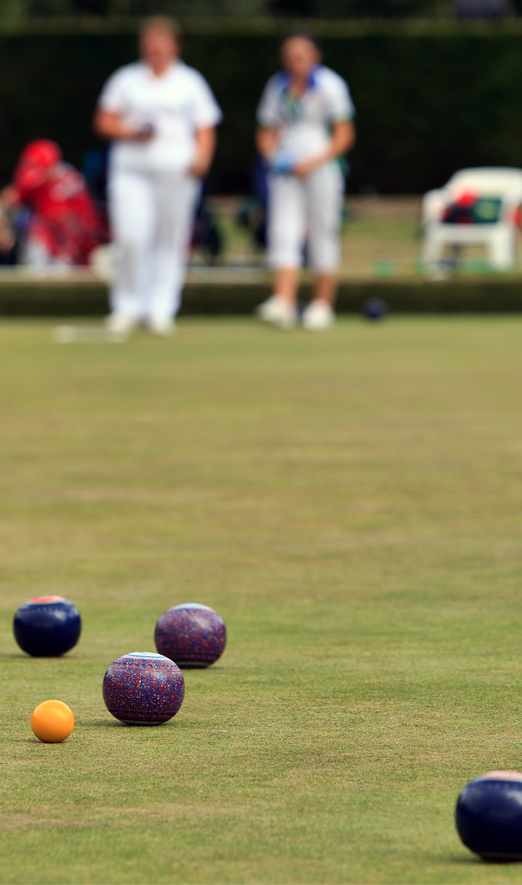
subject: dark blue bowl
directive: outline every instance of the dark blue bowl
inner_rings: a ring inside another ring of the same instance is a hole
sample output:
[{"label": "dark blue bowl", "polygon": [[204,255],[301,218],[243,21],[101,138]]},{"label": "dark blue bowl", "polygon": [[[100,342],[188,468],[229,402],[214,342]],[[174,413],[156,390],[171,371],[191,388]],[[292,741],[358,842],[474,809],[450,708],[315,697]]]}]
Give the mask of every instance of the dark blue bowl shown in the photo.
[{"label": "dark blue bowl", "polygon": [[384,300],[377,297],[371,297],[364,301],[361,309],[364,316],[369,320],[376,321],[384,318],[388,312],[388,305]]},{"label": "dark blue bowl", "polygon": [[501,862],[522,860],[522,774],[515,772],[490,772],[472,781],[463,789],[458,798],[455,813],[457,829],[463,844],[486,861]]},{"label": "dark blue bowl", "polygon": [[45,657],[60,656],[75,646],[80,636],[81,630],[81,620],[79,612],[75,605],[69,601],[59,596],[48,596],[31,599],[19,608],[14,617],[13,628],[16,641],[22,650],[32,656]]},{"label": "dark blue bowl", "polygon": [[110,665],[105,674],[103,682],[103,697],[108,710],[114,717],[127,724],[144,725],[158,725],[170,720],[178,711],[184,699],[184,678],[178,666],[171,660],[159,654],[144,652],[135,652],[120,657]]},{"label": "dark blue bowl", "polygon": [[218,660],[225,648],[227,636],[226,627],[222,617],[210,607],[196,603],[187,603],[170,608],[158,620],[155,631],[155,641],[158,652],[174,661],[182,668],[205,668]]}]

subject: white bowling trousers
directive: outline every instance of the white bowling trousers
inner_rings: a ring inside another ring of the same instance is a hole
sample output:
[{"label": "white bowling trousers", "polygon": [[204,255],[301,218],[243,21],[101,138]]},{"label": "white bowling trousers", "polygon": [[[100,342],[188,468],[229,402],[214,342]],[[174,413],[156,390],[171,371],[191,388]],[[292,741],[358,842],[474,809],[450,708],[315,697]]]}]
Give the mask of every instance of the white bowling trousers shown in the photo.
[{"label": "white bowling trousers", "polygon": [[196,206],[200,191],[200,181],[184,173],[169,171],[143,172],[126,169],[112,169],[109,180],[109,213],[115,247],[116,275],[111,294],[111,310],[139,320],[167,320],[175,317],[180,307]]},{"label": "white bowling trousers", "polygon": [[340,262],[341,250],[340,232],[342,217],[344,186],[344,178],[338,163],[332,162],[324,164],[303,179],[293,175],[270,174],[269,179],[268,222],[268,258],[270,266],[275,269],[300,267],[303,262],[303,246],[307,240],[309,264],[319,273],[335,272]]}]

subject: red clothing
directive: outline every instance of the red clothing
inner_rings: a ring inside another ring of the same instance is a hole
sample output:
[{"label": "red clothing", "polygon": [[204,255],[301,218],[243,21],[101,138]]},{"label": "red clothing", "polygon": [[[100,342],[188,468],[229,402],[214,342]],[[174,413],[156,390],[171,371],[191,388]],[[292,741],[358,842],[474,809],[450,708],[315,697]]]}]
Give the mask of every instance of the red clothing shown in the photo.
[{"label": "red clothing", "polygon": [[18,199],[34,213],[30,223],[28,235],[37,239],[43,244],[50,255],[77,265],[86,264],[90,253],[103,239],[100,220],[83,176],[75,169],[67,164],[61,164],[53,176],[38,187],[27,191],[17,186]]}]

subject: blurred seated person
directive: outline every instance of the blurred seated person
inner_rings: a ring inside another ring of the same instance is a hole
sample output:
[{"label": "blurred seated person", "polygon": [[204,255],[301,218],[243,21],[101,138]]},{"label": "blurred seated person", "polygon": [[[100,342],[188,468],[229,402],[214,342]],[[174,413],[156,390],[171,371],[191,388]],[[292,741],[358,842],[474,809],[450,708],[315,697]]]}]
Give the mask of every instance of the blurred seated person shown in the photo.
[{"label": "blurred seated person", "polygon": [[5,212],[0,203],[0,265],[11,265],[15,263],[15,255],[16,235],[7,213]]},{"label": "blurred seated person", "polygon": [[31,142],[23,149],[14,174],[13,183],[4,188],[0,195],[1,204],[5,210],[15,215],[22,206],[31,212],[26,224],[20,251],[21,263],[32,266],[70,266],[87,264],[91,252],[102,240],[101,226],[92,198],[82,175],[70,165],[63,162],[61,149],[54,141],[43,139]]},{"label": "blurred seated person", "polygon": [[250,168],[250,194],[242,201],[236,217],[236,222],[250,233],[253,243],[256,248],[264,250],[267,246],[268,185],[268,166],[266,161],[258,154],[253,161]]}]

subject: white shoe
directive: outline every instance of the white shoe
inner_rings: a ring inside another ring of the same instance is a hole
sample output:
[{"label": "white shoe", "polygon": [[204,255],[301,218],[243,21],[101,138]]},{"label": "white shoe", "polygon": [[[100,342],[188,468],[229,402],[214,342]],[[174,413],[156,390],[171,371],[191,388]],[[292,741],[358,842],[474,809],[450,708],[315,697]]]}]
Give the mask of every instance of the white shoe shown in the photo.
[{"label": "white shoe", "polygon": [[175,323],[169,318],[154,318],[152,317],[147,320],[147,326],[150,332],[160,337],[168,337],[176,331]]},{"label": "white shoe", "polygon": [[288,330],[294,327],[296,323],[296,307],[292,303],[278,295],[274,295],[258,306],[256,312],[261,320],[282,329]]},{"label": "white shoe", "polygon": [[135,318],[127,314],[115,312],[107,316],[105,324],[107,331],[114,336],[126,337],[133,331],[137,324],[137,322]]},{"label": "white shoe", "polygon": [[308,331],[324,331],[331,327],[335,321],[335,314],[330,304],[323,300],[314,300],[305,310],[302,317],[302,324],[304,329]]}]

